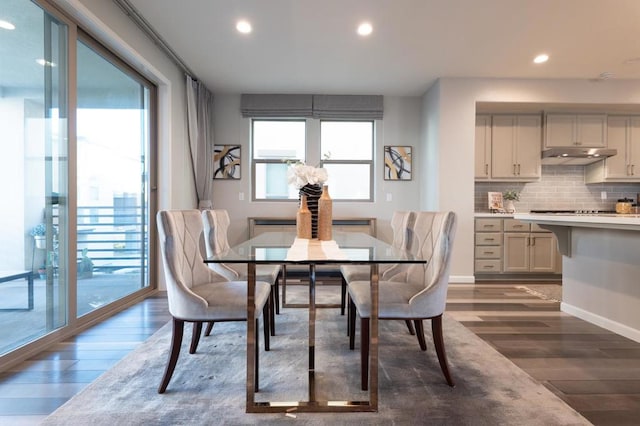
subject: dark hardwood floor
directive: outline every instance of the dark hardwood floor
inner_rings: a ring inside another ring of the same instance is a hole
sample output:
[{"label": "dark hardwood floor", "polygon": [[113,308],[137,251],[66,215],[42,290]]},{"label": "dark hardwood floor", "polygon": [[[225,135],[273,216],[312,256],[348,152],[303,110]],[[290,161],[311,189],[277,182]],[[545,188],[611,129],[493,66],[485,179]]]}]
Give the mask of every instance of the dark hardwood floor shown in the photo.
[{"label": "dark hardwood floor", "polygon": [[[558,302],[542,299],[520,288],[523,284],[454,284],[449,287],[447,314],[458,320],[596,425],[640,425],[640,344],[560,312]],[[60,343],[9,371],[0,374],[0,425],[37,425],[49,414],[122,358],[156,331],[170,319],[165,296],[161,294],[135,305],[104,322],[64,342]]]}]

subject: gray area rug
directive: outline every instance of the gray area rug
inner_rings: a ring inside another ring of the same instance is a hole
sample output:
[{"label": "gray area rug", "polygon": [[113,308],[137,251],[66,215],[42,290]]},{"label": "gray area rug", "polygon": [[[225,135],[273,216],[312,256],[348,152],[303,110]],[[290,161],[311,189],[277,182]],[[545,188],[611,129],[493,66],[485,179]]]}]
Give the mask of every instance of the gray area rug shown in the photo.
[{"label": "gray area rug", "polygon": [[[409,335],[403,321],[382,321],[380,325],[380,380],[379,413],[297,413],[294,418],[283,414],[245,414],[245,323],[220,323],[215,325],[211,336],[202,338],[197,354],[189,355],[186,341],[172,380],[165,394],[159,395],[156,390],[165,366],[170,340],[170,324],[166,325],[128,356],[48,417],[43,425],[213,425],[292,424],[404,425],[415,424],[444,425],[581,425],[590,423],[548,390],[525,373],[458,322],[445,316],[444,331],[449,360],[456,387],[450,388],[444,380],[431,341],[431,331],[427,331],[428,351],[420,352],[416,337]],[[260,390],[256,400],[306,399],[307,327],[307,309],[286,308],[277,318],[277,335],[273,337],[271,351],[260,353]],[[345,316],[339,316],[339,309],[319,309],[318,314],[317,347],[318,395],[331,394],[331,399],[362,398],[359,388],[359,350],[349,351]],[[190,337],[190,328],[184,334]]]},{"label": "gray area rug", "polygon": [[529,284],[525,286],[518,286],[517,288],[523,289],[528,293],[546,300],[557,302],[562,302],[562,286],[555,284],[543,284],[537,285]]}]

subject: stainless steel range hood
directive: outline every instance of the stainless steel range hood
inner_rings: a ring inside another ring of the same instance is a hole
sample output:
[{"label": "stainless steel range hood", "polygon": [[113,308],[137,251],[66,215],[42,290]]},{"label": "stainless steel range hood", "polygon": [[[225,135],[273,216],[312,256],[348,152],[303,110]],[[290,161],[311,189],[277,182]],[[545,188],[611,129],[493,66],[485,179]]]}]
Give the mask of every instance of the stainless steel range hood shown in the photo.
[{"label": "stainless steel range hood", "polygon": [[553,148],[542,151],[542,158],[541,163],[544,165],[585,165],[600,161],[617,154],[617,149],[599,148],[590,148],[568,147],[566,148]]}]

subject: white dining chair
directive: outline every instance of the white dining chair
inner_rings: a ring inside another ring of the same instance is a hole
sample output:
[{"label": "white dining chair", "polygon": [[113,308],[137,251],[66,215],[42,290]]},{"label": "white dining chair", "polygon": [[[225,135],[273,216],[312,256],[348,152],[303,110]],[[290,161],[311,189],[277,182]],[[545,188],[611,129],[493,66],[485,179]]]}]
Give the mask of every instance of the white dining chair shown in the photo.
[{"label": "white dining chair", "polygon": [[[204,227],[205,241],[205,248],[207,256],[211,256],[219,254],[230,249],[228,238],[228,231],[230,224],[230,218],[227,210],[223,209],[211,209],[202,211],[202,219]],[[269,303],[270,307],[269,311],[270,315],[270,329],[271,335],[275,335],[275,314],[279,314],[279,281],[281,274],[281,267],[278,265],[256,265],[256,280],[267,282],[272,286]],[[215,263],[209,263],[209,267],[221,275],[231,280],[247,280],[247,264]],[[209,323],[205,331],[205,335],[209,335],[213,323]]]},{"label": "white dining chair", "polygon": [[[445,310],[452,247],[456,228],[456,215],[452,212],[417,212],[409,249],[412,253],[426,260],[427,264],[412,264],[393,276],[394,280],[380,280],[379,285],[379,306],[378,319],[383,320],[409,320],[414,322],[417,337],[422,351],[426,349],[422,320],[431,319],[434,344],[441,369],[448,384],[454,387],[454,383],[448,367],[444,343],[442,325],[442,317]],[[361,385],[363,390],[368,390],[369,326],[371,311],[370,281],[366,280],[349,282],[348,290],[351,307],[349,314],[349,341],[350,349],[354,349],[356,314],[360,317]]]},{"label": "white dining chair", "polygon": [[[229,280],[207,267],[202,256],[203,225],[200,210],[162,210],[157,213],[157,225],[167,291],[169,310],[172,317],[172,339],[168,362],[157,393],[164,393],[171,379],[179,357],[185,322],[194,323],[191,344],[189,351],[192,355],[196,351],[204,322],[247,321],[247,282],[242,280]],[[255,348],[255,362],[256,392],[258,387],[258,319],[262,313],[265,345],[265,350],[269,350],[269,339],[268,302],[271,286],[268,282],[257,281],[255,288],[255,303],[256,333],[252,336]]]}]

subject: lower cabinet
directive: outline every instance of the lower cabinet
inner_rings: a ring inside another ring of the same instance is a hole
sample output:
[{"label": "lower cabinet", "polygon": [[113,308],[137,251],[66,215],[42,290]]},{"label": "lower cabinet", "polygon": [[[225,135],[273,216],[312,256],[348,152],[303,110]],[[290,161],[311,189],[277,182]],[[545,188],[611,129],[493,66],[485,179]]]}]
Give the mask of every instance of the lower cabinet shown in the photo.
[{"label": "lower cabinet", "polygon": [[[475,269],[476,274],[490,273],[495,274],[560,274],[562,262],[557,247],[557,241],[553,233],[540,228],[536,225],[522,222],[511,218],[499,219],[493,219],[477,218],[476,224]],[[486,223],[487,220],[500,221],[500,225],[494,225],[495,229],[499,228],[501,232],[482,232],[482,223]],[[490,241],[486,242],[489,236]]]}]

